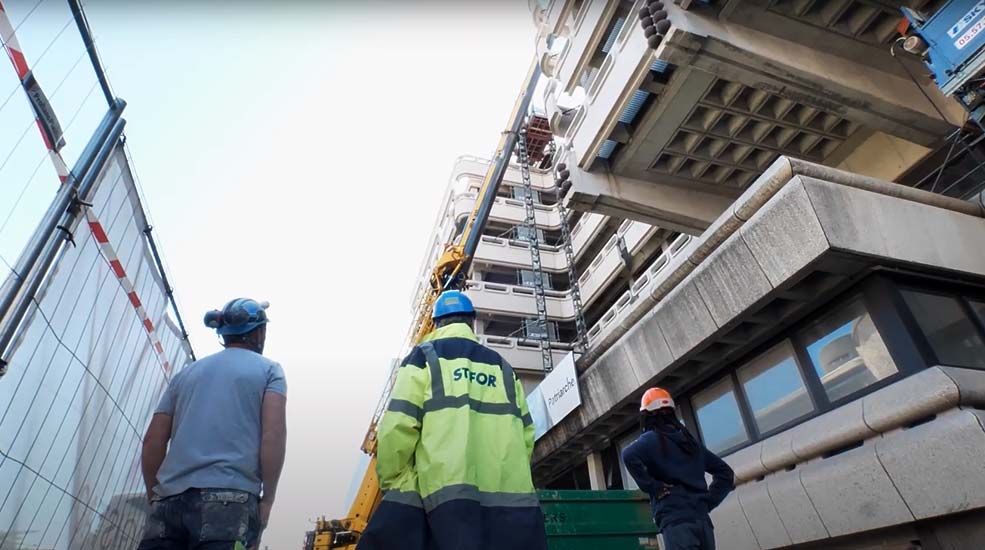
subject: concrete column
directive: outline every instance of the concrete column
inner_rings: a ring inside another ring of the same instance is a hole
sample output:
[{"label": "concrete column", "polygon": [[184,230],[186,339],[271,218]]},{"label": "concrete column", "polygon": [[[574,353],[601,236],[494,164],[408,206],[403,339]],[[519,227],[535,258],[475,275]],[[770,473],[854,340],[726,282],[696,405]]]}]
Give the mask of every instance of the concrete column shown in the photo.
[{"label": "concrete column", "polygon": [[595,450],[587,456],[587,464],[591,489],[599,491],[608,489],[605,477],[603,462],[601,454]]},{"label": "concrete column", "polygon": [[[734,200],[739,193],[723,194],[616,175],[604,167],[589,173],[577,167],[576,162],[569,162],[572,185],[566,198],[569,208],[586,212],[597,212],[620,218],[633,220],[693,235],[700,235]],[[576,155],[570,155],[569,160],[574,161]]]}]

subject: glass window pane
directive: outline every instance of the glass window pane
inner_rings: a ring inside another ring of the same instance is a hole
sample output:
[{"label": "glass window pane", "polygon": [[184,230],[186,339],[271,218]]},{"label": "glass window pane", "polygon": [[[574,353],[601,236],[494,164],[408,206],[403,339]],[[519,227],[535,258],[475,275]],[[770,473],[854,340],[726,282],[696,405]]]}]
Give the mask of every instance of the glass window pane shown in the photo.
[{"label": "glass window pane", "polygon": [[730,378],[726,378],[694,396],[692,402],[705,445],[711,451],[717,453],[728,449],[747,441],[748,437],[740,414]]},{"label": "glass window pane", "polygon": [[958,300],[952,297],[905,290],[901,293],[940,362],[946,365],[970,367],[985,367],[985,346],[972,320],[968,318]]},{"label": "glass window pane", "polygon": [[972,308],[975,312],[981,322],[985,324],[985,303],[972,301],[971,300],[970,304]]},{"label": "glass window pane", "polygon": [[808,394],[790,344],[785,341],[752,361],[740,369],[737,374],[747,396],[760,432],[768,432],[784,424],[802,417],[813,410],[813,404]]},{"label": "glass window pane", "polygon": [[856,299],[799,334],[801,340],[806,346],[814,368],[820,378],[829,399],[836,401],[897,373],[898,369],[892,359],[878,330],[860,299]]},{"label": "glass window pane", "polygon": [[622,457],[623,451],[638,438],[639,434],[637,433],[633,433],[617,443],[618,454],[620,470],[623,484],[623,489],[628,490],[638,490],[639,486],[626,467]]}]

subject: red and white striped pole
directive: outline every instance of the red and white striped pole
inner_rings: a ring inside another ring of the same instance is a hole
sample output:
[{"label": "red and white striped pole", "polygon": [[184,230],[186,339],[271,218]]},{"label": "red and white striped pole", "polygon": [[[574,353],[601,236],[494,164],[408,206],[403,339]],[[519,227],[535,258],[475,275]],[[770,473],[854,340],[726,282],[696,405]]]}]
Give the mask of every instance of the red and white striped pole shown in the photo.
[{"label": "red and white striped pole", "polygon": [[61,129],[56,116],[43,92],[33,75],[15,34],[15,29],[1,0],[0,1],[0,38],[34,111],[36,123],[40,131],[52,163],[61,183],[65,183],[69,177],[69,171],[59,151],[64,144]]},{"label": "red and white striped pole", "polygon": [[169,377],[171,367],[165,355],[165,351],[157,334],[156,328],[145,310],[132,282],[126,272],[102,225],[91,208],[86,208],[86,218],[93,237],[100,247],[102,253],[127,296],[141,321],[154,350],[160,361],[165,375]]}]

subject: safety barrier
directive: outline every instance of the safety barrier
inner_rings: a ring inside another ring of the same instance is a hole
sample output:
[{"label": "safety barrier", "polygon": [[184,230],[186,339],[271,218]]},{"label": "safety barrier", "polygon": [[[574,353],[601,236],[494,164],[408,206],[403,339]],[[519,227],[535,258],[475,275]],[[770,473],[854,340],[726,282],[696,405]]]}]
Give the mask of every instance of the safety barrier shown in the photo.
[{"label": "safety barrier", "polygon": [[[28,96],[13,93],[0,103],[0,166],[0,181],[13,184],[1,189],[0,258],[10,271],[0,276],[0,439],[0,548],[77,548],[119,550],[135,548],[142,529],[147,504],[139,462],[140,440],[168,379],[193,357],[183,329],[172,321],[173,297],[139,197],[122,138],[124,102],[114,97],[98,61],[79,1],[70,0],[64,9],[50,8],[43,18],[31,18],[35,10],[20,9],[13,13],[0,3],[0,36],[15,69],[9,73]],[[14,32],[35,40],[51,37],[44,51],[22,52]],[[39,75],[53,76],[55,67],[70,67],[59,82],[39,82]],[[54,164],[56,177],[36,177],[47,160]],[[97,128],[72,126],[76,120],[100,123]],[[0,73],[0,89],[9,90],[6,71]],[[88,55],[94,74],[82,62]],[[37,141],[34,131],[40,128],[43,140]],[[80,33],[67,32],[74,22]],[[59,32],[50,22],[64,23]],[[107,105],[100,105],[99,88]],[[59,124],[58,114],[70,115]],[[44,199],[33,196],[40,188]],[[58,102],[47,103],[61,92]],[[18,259],[8,263],[5,254]],[[75,163],[69,172],[64,163]],[[46,211],[35,208],[48,203]]]}]

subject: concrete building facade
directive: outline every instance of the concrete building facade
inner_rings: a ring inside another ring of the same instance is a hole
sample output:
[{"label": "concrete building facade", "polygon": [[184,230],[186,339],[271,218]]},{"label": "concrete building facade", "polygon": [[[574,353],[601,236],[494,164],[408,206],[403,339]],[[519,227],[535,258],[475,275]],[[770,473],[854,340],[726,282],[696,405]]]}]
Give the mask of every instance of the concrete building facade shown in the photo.
[{"label": "concrete building facade", "polygon": [[[584,213],[558,208],[558,189],[552,169],[534,167],[530,170],[548,321],[546,336],[537,322],[529,233],[525,220],[524,187],[519,166],[513,165],[507,170],[477,251],[466,290],[478,311],[476,331],[482,343],[494,349],[510,362],[529,391],[543,378],[544,367],[540,350],[540,339],[550,339],[554,365],[577,347],[576,308],[572,293],[571,271],[564,249],[563,225],[567,223],[589,344],[596,340],[628,302],[632,286],[646,280],[648,271],[665,264],[681,250],[692,237],[637,221],[616,218],[600,213]],[[473,208],[489,162],[475,157],[460,157],[456,163],[421,265],[419,281],[412,303],[419,304],[433,266],[447,245],[455,241]]]},{"label": "concrete building facade", "polygon": [[[651,262],[633,281],[578,362],[582,406],[539,439],[533,463],[538,485],[555,488],[633,488],[618,455],[637,434],[637,402],[645,388],[658,384],[675,392],[687,428],[735,468],[738,488],[713,515],[719,547],[731,550],[789,548],[898,548],[975,549],[985,547],[985,427],[985,224],[983,155],[959,105],[939,93],[918,62],[895,50],[900,3],[862,0],[760,0],[702,1],[552,0],[531,6],[542,39],[538,54],[547,78],[543,100],[571,182],[561,200],[580,217],[606,215],[612,224],[641,223],[674,236],[678,249]],[[930,3],[914,1],[908,7],[926,9]]]}]

